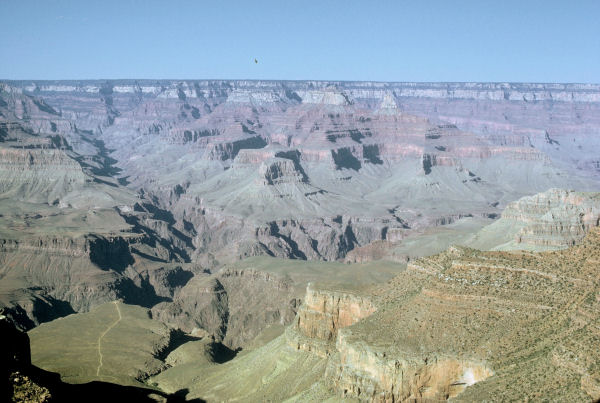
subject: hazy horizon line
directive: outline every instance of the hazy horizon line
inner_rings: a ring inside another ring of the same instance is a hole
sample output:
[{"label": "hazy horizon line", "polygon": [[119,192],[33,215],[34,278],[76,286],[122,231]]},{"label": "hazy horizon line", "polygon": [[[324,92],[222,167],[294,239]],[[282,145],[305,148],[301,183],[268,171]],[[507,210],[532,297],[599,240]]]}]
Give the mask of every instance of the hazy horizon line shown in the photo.
[{"label": "hazy horizon line", "polygon": [[22,79],[10,79],[0,78],[0,82],[70,82],[87,81],[91,82],[95,81],[99,82],[122,81],[167,81],[171,82],[176,81],[220,81],[227,82],[244,81],[267,82],[328,82],[351,83],[379,83],[402,84],[552,84],[575,85],[600,85],[600,82],[554,81],[508,81],[506,80],[496,81],[407,81],[365,80],[361,79],[357,80],[339,79],[267,79],[245,78],[84,78],[72,79],[68,78],[52,79],[36,79],[32,78]]}]

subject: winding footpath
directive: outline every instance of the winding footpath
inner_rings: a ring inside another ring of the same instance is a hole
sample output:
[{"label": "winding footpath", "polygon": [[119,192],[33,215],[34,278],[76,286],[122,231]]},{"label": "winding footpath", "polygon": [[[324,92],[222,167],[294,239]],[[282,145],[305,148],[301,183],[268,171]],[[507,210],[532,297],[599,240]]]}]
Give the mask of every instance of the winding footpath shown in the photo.
[{"label": "winding footpath", "polygon": [[99,364],[97,368],[96,376],[100,376],[100,371],[103,365],[103,356],[101,352],[101,341],[104,336],[122,320],[121,312],[118,305],[118,301],[113,301],[114,304],[118,314],[118,319],[108,327],[105,331],[101,333],[98,339],[97,345],[99,358]]}]

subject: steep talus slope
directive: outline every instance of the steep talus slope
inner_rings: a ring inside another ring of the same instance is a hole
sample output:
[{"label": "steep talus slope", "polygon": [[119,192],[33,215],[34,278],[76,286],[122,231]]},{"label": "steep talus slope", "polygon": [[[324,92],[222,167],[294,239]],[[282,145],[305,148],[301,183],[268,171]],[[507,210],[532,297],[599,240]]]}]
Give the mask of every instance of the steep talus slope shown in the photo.
[{"label": "steep talus slope", "polygon": [[86,178],[79,164],[70,158],[61,150],[43,150],[1,149],[0,154],[0,181],[1,185],[0,192],[3,197],[8,197],[35,202],[58,203],[59,197],[82,188]]}]

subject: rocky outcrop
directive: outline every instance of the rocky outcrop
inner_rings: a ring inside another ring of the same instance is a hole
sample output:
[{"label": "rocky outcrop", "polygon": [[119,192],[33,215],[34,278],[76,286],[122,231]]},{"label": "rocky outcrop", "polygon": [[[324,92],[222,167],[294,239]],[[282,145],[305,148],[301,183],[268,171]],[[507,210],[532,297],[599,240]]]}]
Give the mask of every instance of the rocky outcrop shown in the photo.
[{"label": "rocky outcrop", "polygon": [[241,149],[256,149],[263,148],[267,144],[263,138],[259,136],[255,136],[253,137],[249,137],[244,139],[236,140],[229,142],[212,143],[206,150],[205,154],[207,159],[212,160],[233,160]]},{"label": "rocky outcrop", "polygon": [[276,156],[277,151],[276,149],[272,149],[268,146],[260,149],[244,149],[240,150],[234,160],[233,169],[241,165],[258,165]]},{"label": "rocky outcrop", "polygon": [[310,352],[324,358],[335,352],[334,342],[340,329],[351,325],[374,312],[376,308],[367,297],[345,292],[340,292],[315,288],[314,284],[308,283],[305,298],[294,320],[294,324],[285,331],[286,339],[288,344],[295,349]]},{"label": "rocky outcrop", "polygon": [[313,284],[309,284],[306,291],[306,295],[301,308],[298,313],[295,323],[296,329],[305,336],[329,341],[335,340],[339,329],[349,326],[357,322],[361,319],[373,313],[376,309],[368,298],[346,293],[324,290],[315,289]]},{"label": "rocky outcrop", "polygon": [[[289,280],[266,272],[249,269],[237,269],[231,268],[222,271],[215,275],[197,275],[184,286],[175,296],[173,302],[164,302],[152,307],[153,317],[191,334],[206,332],[217,341],[221,341],[230,348],[239,348],[255,338],[260,332],[272,325],[288,325],[293,319],[299,304],[295,289]],[[269,296],[266,300],[265,295]]]},{"label": "rocky outcrop", "polygon": [[345,217],[340,216],[330,218],[311,220],[281,220],[268,223],[268,227],[257,229],[257,239],[276,256],[283,256],[310,259],[336,260],[343,257],[357,246],[364,245],[376,240],[385,239],[390,228],[407,228],[403,222],[391,222],[391,220],[363,219],[356,217]]},{"label": "rocky outcrop", "polygon": [[466,388],[492,375],[493,371],[484,364],[466,360],[458,360],[452,357],[424,359],[399,355],[361,338],[353,337],[352,325],[373,314],[377,310],[369,297],[347,292],[316,288],[309,283],[304,301],[299,310],[293,325],[286,330],[286,338],[289,345],[298,350],[307,351],[329,360],[325,382],[338,396],[375,402],[444,400],[456,396]]},{"label": "rocky outcrop", "polygon": [[527,196],[508,204],[498,221],[484,228],[478,232],[469,244],[476,248],[508,250],[515,249],[551,250],[565,248],[580,243],[591,228],[600,225],[600,195],[596,193],[577,192],[558,189],[552,189],[532,196]]},{"label": "rocky outcrop", "polygon": [[261,178],[262,185],[275,185],[287,183],[299,183],[308,181],[306,175],[297,164],[295,161],[283,158],[273,158],[263,162],[260,166],[258,172]]},{"label": "rocky outcrop", "polygon": [[536,253],[526,252],[483,252],[463,247],[452,247],[443,253],[409,263],[408,269],[386,284],[363,293],[379,307],[374,311],[367,304],[367,315],[347,316],[346,327],[339,326],[342,312],[348,313],[341,301],[359,301],[342,296],[343,291],[308,288],[305,305],[301,306],[294,325],[286,330],[287,341],[294,349],[309,352],[329,361],[321,385],[339,397],[374,402],[467,400],[502,400],[515,395],[531,398],[561,397],[570,400],[595,400],[598,395],[597,355],[593,335],[586,330],[600,320],[594,310],[598,304],[596,281],[599,231],[594,227],[579,246],[557,252]]},{"label": "rocky outcrop", "polygon": [[546,192],[529,197],[525,197],[507,206],[502,215],[502,219],[514,221],[523,225],[516,238],[518,243],[555,247],[566,247],[571,246],[581,241],[590,228],[600,225],[600,195],[595,193],[581,193],[557,189],[552,189]]},{"label": "rocky outcrop", "polygon": [[429,401],[443,401],[457,396],[468,387],[493,375],[493,371],[481,363],[458,360],[451,358],[426,359],[423,361],[418,358],[411,360],[404,357],[390,355],[388,351],[365,343],[348,341],[352,331],[341,330],[337,339],[336,347],[338,354],[330,363],[327,375],[338,395],[344,398],[358,398],[362,401],[377,402],[412,401],[424,402]]},{"label": "rocky outcrop", "polygon": [[217,340],[222,341],[227,331],[229,316],[228,294],[219,280],[208,276],[195,276],[178,294],[172,303],[164,302],[158,304],[152,308],[153,317],[178,328],[188,333],[195,334],[203,329],[209,332]]},{"label": "rocky outcrop", "polygon": [[349,105],[351,102],[347,94],[343,92],[332,89],[326,90],[319,90],[299,91],[295,91],[302,100],[302,103],[311,104],[345,105]]},{"label": "rocky outcrop", "polygon": [[190,143],[195,143],[204,142],[204,144],[207,144],[210,137],[219,136],[220,133],[218,129],[204,129],[182,128],[178,128],[169,130],[168,137],[164,140],[170,144],[175,144],[184,145]]},{"label": "rocky outcrop", "polygon": [[[374,241],[363,246],[357,247],[350,251],[344,258],[344,263],[364,263],[372,261],[384,260],[397,262],[400,263],[406,263],[409,259],[409,255],[401,253],[399,254],[394,252],[394,246],[398,244],[395,242],[384,240],[380,241]],[[388,239],[396,240],[401,240],[402,236],[397,239],[392,234],[387,234]]]}]

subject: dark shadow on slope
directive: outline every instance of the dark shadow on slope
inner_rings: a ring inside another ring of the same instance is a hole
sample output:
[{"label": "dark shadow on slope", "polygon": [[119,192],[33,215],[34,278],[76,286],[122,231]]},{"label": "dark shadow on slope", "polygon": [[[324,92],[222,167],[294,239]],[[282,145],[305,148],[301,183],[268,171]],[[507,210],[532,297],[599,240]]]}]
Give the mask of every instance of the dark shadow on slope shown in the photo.
[{"label": "dark shadow on slope", "polygon": [[239,348],[233,350],[221,343],[216,343],[211,343],[212,350],[211,355],[215,362],[221,364],[229,361],[235,358],[235,356],[243,349]]},{"label": "dark shadow on slope", "polygon": [[433,165],[432,159],[431,155],[427,154],[424,154],[422,157],[422,165],[425,175],[427,175],[431,173],[431,169]]},{"label": "dark shadow on slope", "polygon": [[[58,149],[72,151],[72,147],[71,147],[66,139],[61,135],[57,134],[58,135],[52,135],[46,136],[50,141],[53,148]],[[56,125],[53,123],[51,123],[55,129],[54,131],[56,131]]]},{"label": "dark shadow on slope", "polygon": [[373,136],[369,129],[361,131],[357,129],[342,129],[340,130],[328,130],[325,132],[327,140],[333,143],[336,143],[338,139],[351,138],[355,142],[360,144],[364,138]]},{"label": "dark shadow on slope", "polygon": [[297,171],[301,173],[302,177],[302,182],[308,182],[308,176],[305,171],[300,162],[300,152],[297,150],[292,150],[290,151],[283,151],[275,153],[275,157],[284,158],[293,161],[294,167]]},{"label": "dark shadow on slope", "polygon": [[[31,297],[32,309],[32,315],[38,323],[48,322],[61,317],[76,313],[68,301],[59,300],[46,294],[41,288],[30,288],[27,291],[32,293]],[[13,323],[17,325],[20,329],[27,330],[34,328],[36,324],[28,315],[27,311],[19,305],[8,307],[2,307],[2,315],[11,319]]]},{"label": "dark shadow on slope", "polygon": [[169,340],[169,344],[161,351],[154,355],[156,358],[162,361],[165,361],[169,354],[178,348],[182,345],[194,341],[198,341],[202,339],[201,337],[195,337],[188,334],[179,329],[174,329],[171,334]]},{"label": "dark shadow on slope", "polygon": [[92,142],[99,150],[97,158],[94,158],[97,162],[101,164],[101,168],[93,168],[92,171],[95,175],[104,176],[110,176],[110,177],[119,175],[123,170],[115,166],[114,166],[118,161],[108,155],[116,150],[106,149],[104,142],[101,140],[96,139]]},{"label": "dark shadow on slope", "polygon": [[150,203],[144,203],[140,206],[137,202],[134,206],[134,211],[146,211],[152,214],[154,219],[164,221],[171,225],[175,224],[176,220],[175,220],[173,215],[170,211],[162,209]]},{"label": "dark shadow on slope", "polygon": [[[239,348],[234,350],[219,342],[209,341],[206,346],[207,348],[206,352],[208,353],[213,362],[220,364],[227,362],[233,359],[242,350]],[[159,352],[155,357],[164,362],[169,354],[181,346],[189,342],[198,341],[204,339],[200,337],[195,337],[185,333],[177,328],[171,335],[169,344],[163,351]]]},{"label": "dark shadow on slope", "polygon": [[147,278],[139,277],[139,285],[129,278],[122,278],[118,285],[118,296],[122,299],[124,303],[132,305],[138,305],[146,308],[150,308],[159,303],[164,302],[172,302],[171,298],[161,296],[157,295],[154,287]]},{"label": "dark shadow on slope", "polygon": [[49,105],[42,99],[34,98],[36,97],[26,96],[36,105],[40,111],[50,114],[58,116],[62,116],[62,114],[61,113],[57,111]]},{"label": "dark shadow on slope", "polygon": [[109,270],[111,269],[118,272],[122,272],[126,267],[134,263],[134,259],[130,252],[128,243],[123,238],[119,237],[108,239],[101,237],[94,237],[89,240],[90,255],[90,261],[95,264],[103,270]]},{"label": "dark shadow on slope", "polygon": [[123,170],[114,165],[119,161],[109,156],[115,150],[106,148],[104,141],[94,138],[87,137],[94,135],[93,131],[75,128],[76,133],[80,134],[81,140],[93,144],[98,149],[98,153],[90,158],[99,166],[95,166],[85,162],[85,158],[82,156],[75,158],[83,167],[89,168],[93,175],[112,177],[118,176]]},{"label": "dark shadow on slope", "polygon": [[301,250],[299,248],[297,243],[291,237],[284,235],[279,232],[279,228],[276,222],[268,223],[269,227],[269,231],[272,236],[279,238],[285,241],[289,245],[292,250],[292,254],[287,258],[296,259],[307,260],[306,254]]},{"label": "dark shadow on slope", "polygon": [[41,322],[48,322],[58,318],[70,315],[76,313],[68,301],[59,300],[47,295],[43,295],[43,300],[41,297],[34,302],[34,309],[36,318]]},{"label": "dark shadow on slope", "polygon": [[132,246],[131,251],[131,252],[143,258],[154,262],[167,263],[167,260],[159,258],[158,257],[147,254],[133,247]]},{"label": "dark shadow on slope", "polygon": [[188,400],[186,397],[189,392],[189,389],[185,388],[177,391],[173,393],[173,396],[177,398],[178,399],[183,399],[181,400],[171,400],[167,399],[167,402],[178,402],[180,401],[185,402],[200,403],[207,402],[204,400],[199,398],[193,399]]},{"label": "dark shadow on slope", "polygon": [[376,145],[363,145],[363,157],[365,161],[374,164],[383,164],[383,162],[380,157],[380,151],[378,146]]},{"label": "dark shadow on slope", "polygon": [[248,138],[240,140],[233,142],[231,154],[229,156],[225,153],[222,157],[222,160],[232,159],[233,161],[241,149],[259,149],[264,148],[267,144],[266,140],[260,136],[256,136],[254,137]]},{"label": "dark shadow on slope", "polygon": [[174,288],[179,287],[183,287],[195,276],[192,272],[184,269],[178,266],[176,271],[170,271],[167,276],[167,281],[170,286]]},{"label": "dark shadow on slope", "polygon": [[129,179],[128,181],[129,176],[125,176],[117,179],[119,184],[122,186],[126,186],[130,184]]},{"label": "dark shadow on slope", "polygon": [[0,124],[0,142],[4,142],[5,140],[8,136],[8,131],[5,126],[5,125]]},{"label": "dark shadow on slope", "polygon": [[126,386],[100,381],[94,381],[82,384],[68,384],[60,380],[60,375],[56,373],[50,372],[32,365],[26,374],[36,383],[45,386],[49,389],[54,401],[61,402],[106,402],[110,401],[121,402],[156,402],[155,396],[166,398],[167,402],[186,402],[185,398],[180,395],[166,393],[156,389],[132,386]]},{"label": "dark shadow on slope", "polygon": [[[169,252],[169,261],[176,259],[181,259],[185,262],[190,262],[191,260],[189,255],[186,250],[180,248],[173,244],[170,240],[162,238],[156,231],[143,224],[137,216],[124,214],[120,214],[126,223],[133,226],[132,232],[146,235],[142,242],[154,249],[157,245],[159,245]],[[192,240],[184,234],[177,230],[167,221],[168,227],[173,236],[181,241],[191,248],[193,248]],[[147,257],[148,255],[138,250],[134,250],[139,256]],[[165,262],[165,260],[154,256],[151,260]]]},{"label": "dark shadow on slope", "polygon": [[352,169],[358,171],[362,166],[360,161],[351,153],[350,149],[346,148],[342,148],[335,150],[330,150],[335,164],[336,171],[344,168],[348,169]]},{"label": "dark shadow on slope", "polygon": [[118,185],[95,177],[94,179],[93,177],[93,182],[96,183],[104,184],[113,187],[118,187]]}]

